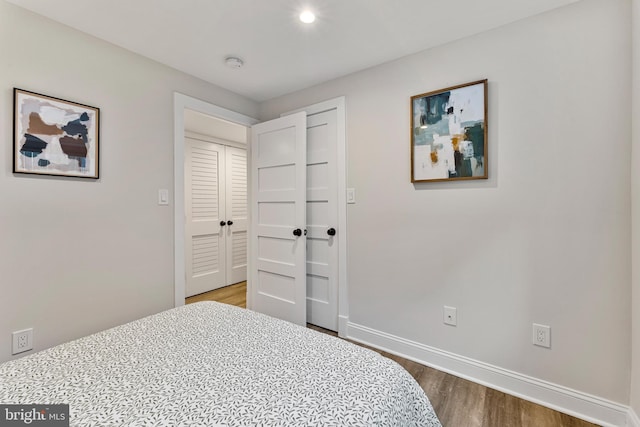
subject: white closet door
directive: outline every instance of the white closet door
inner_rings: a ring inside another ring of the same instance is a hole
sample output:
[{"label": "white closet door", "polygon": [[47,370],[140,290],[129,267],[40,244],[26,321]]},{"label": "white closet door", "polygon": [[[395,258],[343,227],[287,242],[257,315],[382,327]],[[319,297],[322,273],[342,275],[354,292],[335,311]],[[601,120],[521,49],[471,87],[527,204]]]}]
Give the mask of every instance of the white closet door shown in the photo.
[{"label": "white closet door", "polygon": [[185,204],[186,212],[185,235],[186,293],[187,297],[225,286],[225,258],[223,228],[220,224],[225,213],[224,198],[225,185],[224,154],[224,147],[219,145],[189,138],[185,138]]},{"label": "white closet door", "polygon": [[226,235],[227,285],[247,280],[247,241],[248,219],[247,190],[247,153],[245,149],[236,148],[227,146],[226,151],[226,218],[227,222]]},{"label": "white closet door", "polygon": [[308,230],[307,243],[307,322],[334,331],[338,331],[338,241],[341,233],[338,229],[337,170],[337,110],[331,110],[308,116],[307,121],[307,226]]},{"label": "white closet door", "polygon": [[303,112],[252,126],[251,151],[251,270],[250,279],[251,307],[255,310],[302,325],[306,325],[306,247],[305,243],[306,207],[306,113]]}]

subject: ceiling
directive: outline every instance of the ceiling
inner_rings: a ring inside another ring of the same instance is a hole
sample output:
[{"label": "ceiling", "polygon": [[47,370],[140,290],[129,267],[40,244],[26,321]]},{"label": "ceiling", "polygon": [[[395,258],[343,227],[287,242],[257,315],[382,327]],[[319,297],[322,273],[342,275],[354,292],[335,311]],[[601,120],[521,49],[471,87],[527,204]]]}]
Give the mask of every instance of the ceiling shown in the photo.
[{"label": "ceiling", "polygon": [[[12,3],[222,87],[259,102],[317,84],[534,15],[579,0],[52,0],[6,0]],[[304,24],[298,20],[299,13],[307,7],[318,15],[315,24]],[[244,60],[243,68],[233,69],[225,65],[225,58],[232,55]]]}]

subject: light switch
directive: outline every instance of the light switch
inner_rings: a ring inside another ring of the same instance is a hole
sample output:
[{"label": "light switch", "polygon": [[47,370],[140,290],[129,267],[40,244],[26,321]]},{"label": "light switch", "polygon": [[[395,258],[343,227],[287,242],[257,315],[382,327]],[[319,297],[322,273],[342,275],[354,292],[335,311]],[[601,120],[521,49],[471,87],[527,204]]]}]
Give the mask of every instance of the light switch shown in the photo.
[{"label": "light switch", "polygon": [[168,205],[169,203],[169,190],[167,189],[160,189],[158,193],[158,204],[161,205]]},{"label": "light switch", "polygon": [[355,194],[355,189],[353,188],[347,188],[347,203],[350,204],[354,204],[356,203]]}]

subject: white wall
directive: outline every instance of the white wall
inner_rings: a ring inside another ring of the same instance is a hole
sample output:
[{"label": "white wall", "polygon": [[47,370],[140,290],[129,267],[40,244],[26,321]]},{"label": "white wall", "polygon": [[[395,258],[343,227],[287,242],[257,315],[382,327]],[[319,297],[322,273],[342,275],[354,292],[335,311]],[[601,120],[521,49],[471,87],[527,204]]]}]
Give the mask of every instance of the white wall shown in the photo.
[{"label": "white wall", "polygon": [[[173,306],[173,207],[157,206],[157,190],[173,188],[173,92],[177,91],[250,116],[257,116],[257,104],[227,91],[0,1],[0,130],[3,143],[0,158],[0,361],[10,359],[10,332],[34,326],[35,351],[40,349],[162,310]],[[12,174],[12,90],[13,86],[94,106],[101,108],[100,154],[101,168],[99,181],[16,175]]]},{"label": "white wall", "polygon": [[201,113],[193,110],[186,109],[184,112],[184,129],[188,132],[216,138],[241,144],[247,144],[247,138],[248,128],[244,126]]},{"label": "white wall", "polygon": [[633,100],[632,119],[633,147],[631,160],[632,166],[632,210],[633,230],[632,239],[633,256],[632,260],[633,270],[632,284],[633,288],[632,293],[632,366],[631,389],[631,405],[636,415],[640,415],[640,216],[640,92],[640,0],[632,0],[632,13],[633,31],[632,35],[633,47]]},{"label": "white wall", "polygon": [[[357,203],[348,207],[349,310],[351,322],[624,404],[629,403],[631,287],[630,123],[630,5],[629,1],[586,0],[582,2],[261,104],[261,118],[274,118],[281,112],[337,96],[347,95],[348,187],[356,187]],[[483,78],[489,79],[489,181],[410,184],[409,96],[417,94]],[[532,346],[532,321],[552,326],[552,350]],[[458,307],[458,326],[454,328],[442,324],[442,306]]]}]

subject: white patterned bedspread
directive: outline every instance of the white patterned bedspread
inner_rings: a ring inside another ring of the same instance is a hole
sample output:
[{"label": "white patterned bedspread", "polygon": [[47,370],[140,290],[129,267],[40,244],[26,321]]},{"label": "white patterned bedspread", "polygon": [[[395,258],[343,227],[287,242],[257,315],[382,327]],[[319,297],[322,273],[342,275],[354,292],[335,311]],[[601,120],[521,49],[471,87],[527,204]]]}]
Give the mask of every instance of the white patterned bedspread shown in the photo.
[{"label": "white patterned bedspread", "polygon": [[203,302],[173,309],[0,365],[0,404],[45,404],[70,403],[71,426],[404,426],[441,426],[427,398],[415,380],[398,364],[374,352],[330,336],[251,311],[213,302]]}]

